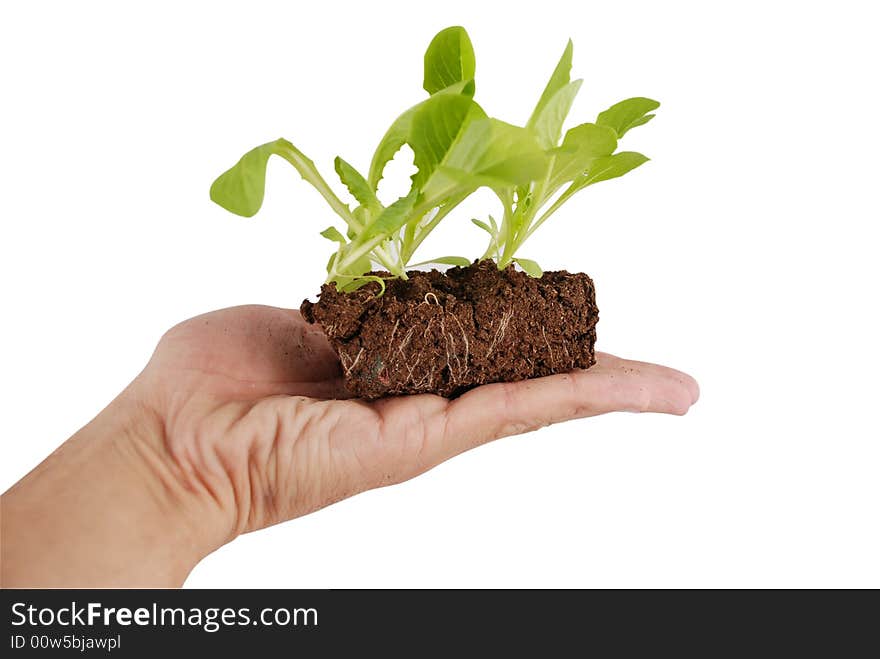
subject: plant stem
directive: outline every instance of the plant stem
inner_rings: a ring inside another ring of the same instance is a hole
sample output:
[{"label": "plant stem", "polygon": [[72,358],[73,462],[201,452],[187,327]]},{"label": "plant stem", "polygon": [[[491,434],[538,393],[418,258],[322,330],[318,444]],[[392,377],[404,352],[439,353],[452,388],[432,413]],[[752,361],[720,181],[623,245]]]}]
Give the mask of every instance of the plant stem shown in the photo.
[{"label": "plant stem", "polygon": [[530,226],[523,239],[523,242],[535,232],[537,228],[557,210],[567,198],[561,197],[543,213],[537,221]]},{"label": "plant stem", "polygon": [[293,165],[303,178],[315,187],[335,212],[350,226],[355,222],[349,207],[339,199],[316,169],[314,163],[310,160],[290,143],[285,140],[283,144],[284,148],[277,151],[279,155]]},{"label": "plant stem", "polygon": [[[403,264],[408,263],[419,246],[443,218],[467,197],[467,193],[460,193],[449,199],[446,203],[439,207],[437,214],[433,217],[429,223],[420,229],[416,228],[413,236],[411,242],[407,243],[401,253],[401,259]],[[423,212],[427,212],[431,210],[430,208]]]},{"label": "plant stem", "polygon": [[513,203],[512,194],[506,190],[503,196],[499,195],[503,206],[503,214],[501,226],[499,232],[504,238],[504,247],[501,255],[498,260],[497,266],[500,270],[509,265],[512,254],[511,247],[514,241],[513,237],[514,233],[513,223],[515,214],[512,207]]},{"label": "plant stem", "polygon": [[375,248],[372,252],[378,262],[382,264],[389,272],[404,280],[408,279],[403,265],[399,258],[397,263],[394,263],[394,260],[384,247],[380,246]]}]

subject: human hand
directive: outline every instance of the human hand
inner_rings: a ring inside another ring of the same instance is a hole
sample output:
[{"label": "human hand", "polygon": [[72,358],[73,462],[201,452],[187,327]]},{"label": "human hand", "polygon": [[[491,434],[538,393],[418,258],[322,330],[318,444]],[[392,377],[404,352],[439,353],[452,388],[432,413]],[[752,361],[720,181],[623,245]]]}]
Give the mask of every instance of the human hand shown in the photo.
[{"label": "human hand", "polygon": [[[32,585],[38,574],[47,585],[179,585],[199,559],[240,534],[297,517],[363,491],[407,480],[460,453],[500,437],[527,432],[552,423],[617,411],[685,413],[698,397],[697,383],[685,374],[662,366],[625,360],[599,353],[592,369],[525,381],[481,386],[454,400],[428,395],[388,398],[369,403],[347,398],[337,358],[320,329],[303,322],[298,312],[263,306],[245,306],[208,313],[180,324],[164,335],[147,367],[104,412],[3,497],[4,585]],[[75,532],[70,521],[97,513],[106,523],[91,523],[87,551],[55,536]],[[44,524],[29,542],[9,533],[25,535],[38,517]],[[147,555],[138,570],[130,568],[137,553]],[[120,525],[133,533],[128,542],[119,540]],[[62,492],[73,493],[73,501],[58,500]],[[42,512],[51,501],[54,511],[48,518]],[[63,517],[63,524],[45,523],[54,516]]]}]

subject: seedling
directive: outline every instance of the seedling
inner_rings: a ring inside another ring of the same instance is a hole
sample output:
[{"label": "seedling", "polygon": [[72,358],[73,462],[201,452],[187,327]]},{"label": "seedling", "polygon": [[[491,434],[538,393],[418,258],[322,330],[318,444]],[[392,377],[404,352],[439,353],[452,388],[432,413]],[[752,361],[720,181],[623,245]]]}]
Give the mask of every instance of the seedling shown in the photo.
[{"label": "seedling", "polygon": [[[570,41],[525,127],[519,127],[487,116],[473,98],[475,90],[475,58],[471,42],[463,27],[450,27],[437,34],[425,52],[423,86],[429,98],[405,111],[393,122],[376,148],[366,177],[339,156],[334,160],[336,174],[358,204],[353,210],[339,199],[310,159],[284,138],[254,148],[212,184],[211,198],[229,211],[247,217],[255,215],[263,202],[267,161],[274,154],[286,160],[315,188],[344,223],[343,231],[331,226],[320,234],[338,245],[327,264],[327,282],[335,282],[341,290],[353,290],[370,281],[382,281],[383,277],[367,274],[377,263],[393,277],[407,279],[407,267],[429,263],[468,265],[472,260],[459,256],[436,257],[420,264],[411,263],[416,251],[442,220],[476,189],[489,186],[502,202],[501,222],[472,220],[491,237],[482,259],[494,258],[501,269],[515,261],[533,277],[542,274],[537,262],[515,256],[523,243],[563,204],[577,192],[596,183],[618,177],[643,164],[648,158],[635,152],[615,152],[618,140],[630,129],[650,120],[659,103],[645,98],[629,98],[601,113],[595,123],[585,123],[568,130],[559,143],[563,125],[582,80],[569,81],[573,49]],[[405,143],[412,148],[417,169],[409,193],[385,207],[375,195],[386,165]],[[568,186],[551,205],[550,200],[564,186]]]},{"label": "seedling", "polygon": [[[344,224],[325,228],[320,234],[334,243],[319,303],[304,302],[301,309],[307,321],[320,323],[338,354],[349,390],[367,398],[391,394],[429,392],[450,396],[478,384],[535,377],[593,365],[597,313],[593,283],[587,275],[543,271],[536,261],[519,256],[520,247],[573,195],[597,183],[622,176],[648,161],[641,153],[617,150],[619,140],[630,130],[651,120],[659,103],[647,98],[629,98],[600,113],[594,122],[577,125],[563,133],[563,126],[582,81],[570,79],[573,49],[570,40],[527,122],[522,127],[490,117],[475,100],[475,55],[465,29],[451,26],[436,35],[425,52],[423,87],[429,96],[396,117],[378,144],[365,175],[339,156],[334,161],[334,170],[355,201],[354,207],[342,202],[308,157],[283,138],[252,149],[212,184],[210,198],[229,211],[249,218],[257,213],[263,201],[267,161],[275,154],[290,163],[321,195]],[[481,259],[444,256],[414,263],[415,255],[434,229],[472,193],[486,186],[500,199],[501,213],[472,221],[490,237]],[[405,144],[412,149],[416,169],[408,193],[385,206],[376,194],[386,166]],[[444,273],[407,270],[428,263],[457,266]]]}]

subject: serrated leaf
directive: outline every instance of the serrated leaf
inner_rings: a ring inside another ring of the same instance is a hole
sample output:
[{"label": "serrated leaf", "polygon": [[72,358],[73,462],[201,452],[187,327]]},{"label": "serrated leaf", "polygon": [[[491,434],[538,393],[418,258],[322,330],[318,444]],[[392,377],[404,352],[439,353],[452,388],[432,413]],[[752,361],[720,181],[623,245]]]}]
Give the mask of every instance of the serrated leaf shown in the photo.
[{"label": "serrated leaf", "polygon": [[443,256],[412,264],[413,267],[431,264],[439,264],[466,267],[470,266],[472,262],[468,258],[453,256]]},{"label": "serrated leaf", "polygon": [[626,132],[632,128],[643,125],[655,116],[647,114],[660,107],[660,103],[652,99],[641,97],[634,97],[620,102],[612,106],[598,115],[596,123],[608,126],[616,131],[618,138],[622,138]]},{"label": "serrated leaf", "polygon": [[331,226],[320,232],[320,235],[329,240],[343,244],[347,243],[344,237],[335,227]]},{"label": "serrated leaf", "polygon": [[349,208],[338,199],[318,172],[313,162],[288,141],[284,139],[280,139],[259,146],[245,154],[234,166],[222,174],[215,180],[210,189],[210,197],[214,202],[233,213],[247,217],[255,215],[261,207],[264,196],[266,171],[268,160],[272,155],[280,156],[292,164],[302,177],[316,188],[336,213],[348,223],[352,220]]},{"label": "serrated leaf", "polygon": [[356,169],[339,156],[337,156],[334,162],[335,170],[341,181],[346,187],[352,195],[362,206],[374,211],[378,211],[382,208],[373,190],[368,183]]},{"label": "serrated leaf", "polygon": [[[368,183],[375,192],[383,174],[385,166],[392,160],[401,147],[410,140],[412,121],[416,112],[428,101],[423,101],[404,112],[395,120],[386,132],[376,149],[370,167],[368,175]],[[443,94],[473,96],[475,86],[473,79],[456,83],[436,93]]]},{"label": "serrated leaf", "polygon": [[408,220],[413,209],[418,196],[417,190],[413,190],[406,196],[400,198],[384,209],[371,224],[366,227],[361,237],[362,241],[381,235],[392,234],[405,224]]},{"label": "serrated leaf", "polygon": [[475,57],[473,47],[466,30],[458,25],[441,30],[432,40],[424,56],[424,71],[423,88],[432,95],[457,83],[474,79],[475,71]]},{"label": "serrated leaf", "polygon": [[542,111],[556,93],[570,83],[570,72],[572,64],[573,48],[572,40],[569,40],[564,51],[557,64],[526,126],[533,129]]},{"label": "serrated leaf", "polygon": [[513,259],[528,275],[534,278],[539,278],[543,276],[543,271],[539,264],[532,260],[518,257]]},{"label": "serrated leaf", "polygon": [[532,127],[542,147],[549,149],[558,145],[563,125],[582,83],[582,80],[575,80],[558,90],[549,100],[539,112]]}]

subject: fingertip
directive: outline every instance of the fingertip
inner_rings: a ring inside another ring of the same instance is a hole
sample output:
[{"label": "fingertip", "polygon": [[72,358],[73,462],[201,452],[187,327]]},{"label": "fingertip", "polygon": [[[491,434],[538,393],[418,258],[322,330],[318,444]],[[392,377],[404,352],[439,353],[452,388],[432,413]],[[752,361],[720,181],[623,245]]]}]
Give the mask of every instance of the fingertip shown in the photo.
[{"label": "fingertip", "polygon": [[690,405],[696,404],[700,397],[700,387],[695,378],[685,373],[680,372],[679,381],[688,391],[690,398]]},{"label": "fingertip", "polygon": [[698,383],[695,378],[685,372],[674,369],[667,368],[669,378],[677,384],[681,389],[687,393],[687,403],[688,407],[693,405],[699,400],[700,394],[700,388]]}]

